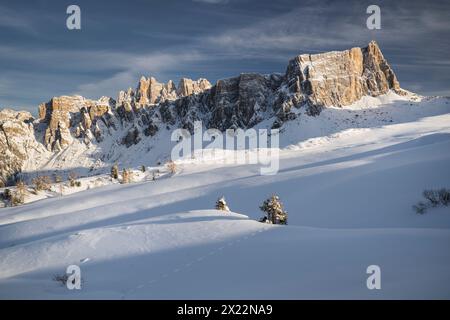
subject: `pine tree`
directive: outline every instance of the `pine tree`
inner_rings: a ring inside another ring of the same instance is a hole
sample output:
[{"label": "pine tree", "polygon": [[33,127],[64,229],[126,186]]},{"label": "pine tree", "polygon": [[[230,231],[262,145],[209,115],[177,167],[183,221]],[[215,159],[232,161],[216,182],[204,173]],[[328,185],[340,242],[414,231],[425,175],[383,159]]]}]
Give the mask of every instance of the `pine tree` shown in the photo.
[{"label": "pine tree", "polygon": [[119,173],[119,169],[117,164],[114,164],[111,169],[111,177],[114,179],[118,179]]},{"label": "pine tree", "polygon": [[274,195],[272,197],[264,201],[260,209],[267,214],[261,221],[273,224],[287,224],[287,213],[288,212],[284,211],[283,205],[280,201],[278,196]]},{"label": "pine tree", "polygon": [[228,207],[225,199],[222,195],[216,202],[215,209],[225,211],[230,211],[229,207]]}]

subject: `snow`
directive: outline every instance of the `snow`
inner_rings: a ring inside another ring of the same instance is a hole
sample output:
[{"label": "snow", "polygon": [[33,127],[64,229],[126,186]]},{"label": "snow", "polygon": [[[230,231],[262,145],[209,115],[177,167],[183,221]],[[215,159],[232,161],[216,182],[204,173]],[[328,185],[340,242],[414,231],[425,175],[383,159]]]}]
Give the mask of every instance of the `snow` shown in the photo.
[{"label": "snow", "polygon": [[[113,183],[106,174],[80,179],[82,186],[75,192],[62,196],[50,193],[23,206],[0,209],[0,298],[51,299],[101,298],[124,299],[282,299],[316,298],[361,299],[413,299],[450,298],[450,250],[450,208],[433,208],[423,215],[417,215],[411,207],[421,199],[423,189],[450,187],[450,108],[448,98],[434,98],[389,96],[376,99],[368,98],[348,108],[328,108],[319,117],[308,117],[300,113],[297,119],[285,124],[280,135],[280,172],[274,176],[261,176],[258,165],[239,165],[218,163],[200,158],[177,162],[179,172],[171,176],[163,166],[148,168],[145,174],[135,170],[136,180],[130,184]],[[274,192],[279,196],[289,214],[289,226],[277,226],[256,222],[263,215],[258,206]],[[80,265],[83,281],[81,290],[70,290],[53,280],[54,276],[64,274],[67,265]],[[368,290],[366,286],[368,265],[378,265],[381,269],[381,290]],[[224,195],[232,212],[212,210],[218,197]],[[150,178],[151,170],[160,170],[161,174],[154,182]]]}]

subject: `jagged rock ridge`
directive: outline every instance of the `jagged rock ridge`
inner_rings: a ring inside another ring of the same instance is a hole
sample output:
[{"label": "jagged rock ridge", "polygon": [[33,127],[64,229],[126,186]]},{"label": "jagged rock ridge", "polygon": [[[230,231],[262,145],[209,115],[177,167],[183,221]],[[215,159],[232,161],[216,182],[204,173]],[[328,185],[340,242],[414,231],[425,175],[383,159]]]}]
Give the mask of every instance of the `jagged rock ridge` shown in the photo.
[{"label": "jagged rock ridge", "polygon": [[[383,56],[377,44],[372,42],[365,48],[353,48],[345,51],[300,55],[290,60],[285,73],[266,75],[248,73],[232,78],[220,80],[213,86],[205,79],[194,80],[182,78],[177,86],[171,81],[160,83],[153,77],[140,79],[137,88],[119,92],[117,101],[111,98],[103,97],[96,101],[77,96],[55,97],[39,106],[39,119],[32,119],[30,114],[8,111],[0,112],[0,177],[5,184],[11,176],[25,168],[29,146],[39,151],[41,158],[49,158],[76,142],[80,142],[87,146],[102,145],[105,137],[114,137],[114,144],[129,147],[155,135],[164,128],[182,127],[192,131],[194,121],[201,120],[207,128],[216,128],[223,131],[229,128],[249,128],[267,119],[273,119],[273,127],[280,127],[283,123],[296,117],[295,109],[306,108],[308,115],[318,115],[322,108],[330,106],[344,107],[366,96],[378,96],[392,90],[399,94],[403,93],[395,74]],[[108,162],[112,157],[112,153],[103,151],[101,155],[95,152],[97,161]]]}]

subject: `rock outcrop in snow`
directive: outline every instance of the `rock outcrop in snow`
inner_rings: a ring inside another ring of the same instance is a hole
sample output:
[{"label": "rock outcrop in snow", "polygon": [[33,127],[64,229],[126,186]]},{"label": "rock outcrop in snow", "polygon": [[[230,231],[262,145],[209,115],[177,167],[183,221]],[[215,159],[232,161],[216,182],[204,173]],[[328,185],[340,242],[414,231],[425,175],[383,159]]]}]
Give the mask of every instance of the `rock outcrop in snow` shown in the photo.
[{"label": "rock outcrop in snow", "polygon": [[26,160],[36,152],[45,153],[45,149],[42,144],[38,142],[34,135],[33,118],[29,112],[19,111],[19,112],[7,109],[0,111],[0,187],[10,183],[16,173],[21,171]]},{"label": "rock outcrop in snow", "polygon": [[[95,146],[90,154],[87,150],[83,156],[105,163],[121,160],[112,149],[121,146],[128,148],[154,136],[165,129],[181,127],[192,131],[194,121],[201,120],[206,128],[216,128],[220,130],[252,127],[264,120],[271,120],[271,127],[280,127],[286,121],[296,118],[299,110],[304,107],[309,115],[318,115],[323,108],[330,106],[346,107],[365,96],[378,96],[392,90],[399,94],[403,93],[394,73],[374,41],[365,48],[353,48],[349,50],[310,55],[306,54],[300,55],[289,61],[285,74],[264,75],[253,73],[245,73],[233,78],[220,80],[213,86],[205,79],[194,80],[182,78],[177,86],[171,81],[160,83],[153,77],[140,79],[137,88],[119,92],[117,101],[105,96],[95,101],[79,96],[67,96],[55,97],[39,106],[39,119],[35,120],[30,115],[23,112],[3,111],[0,116],[0,176],[4,182],[23,169],[29,154],[25,146],[52,151],[46,160],[76,143],[87,147]],[[36,170],[43,163],[35,162]],[[64,167],[65,162],[59,162],[58,167]]]},{"label": "rock outcrop in snow", "polygon": [[90,100],[80,96],[62,96],[52,98],[48,103],[39,105],[39,123],[46,126],[43,143],[48,150],[60,151],[61,149],[70,145],[74,138],[82,138],[95,136],[98,142],[101,140],[101,133],[97,125],[97,120],[110,111],[116,102],[110,98],[103,97],[97,101]]}]

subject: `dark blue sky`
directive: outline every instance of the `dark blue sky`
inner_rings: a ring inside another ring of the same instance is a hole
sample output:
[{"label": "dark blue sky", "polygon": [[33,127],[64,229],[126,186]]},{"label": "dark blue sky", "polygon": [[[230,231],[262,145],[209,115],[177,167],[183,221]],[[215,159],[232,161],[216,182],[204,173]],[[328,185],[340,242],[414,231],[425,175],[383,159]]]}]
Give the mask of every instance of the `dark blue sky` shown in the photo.
[{"label": "dark blue sky", "polygon": [[[372,39],[377,40],[404,88],[426,95],[450,95],[450,1],[371,1],[211,0],[158,1],[153,0],[104,1],[52,0],[25,1],[21,0],[10,1],[0,0],[0,108],[11,107],[35,112],[38,104],[58,95],[69,94],[80,94],[90,98],[97,98],[103,95],[116,97],[119,90],[136,86],[139,77],[152,75],[162,82],[171,79],[177,82],[180,77],[207,78],[212,82],[244,72],[284,72],[289,59],[298,54],[345,49],[356,46],[364,46]],[[71,31],[66,28],[66,9],[72,3],[81,7],[82,30]],[[381,7],[382,30],[368,30],[366,26],[366,7],[374,3]]]}]

